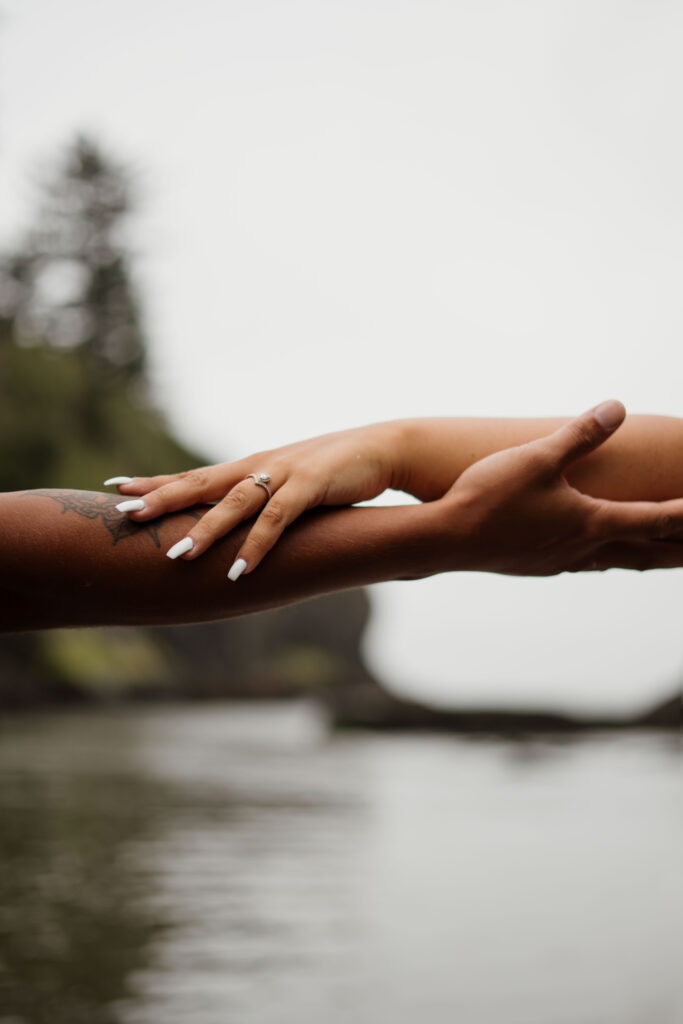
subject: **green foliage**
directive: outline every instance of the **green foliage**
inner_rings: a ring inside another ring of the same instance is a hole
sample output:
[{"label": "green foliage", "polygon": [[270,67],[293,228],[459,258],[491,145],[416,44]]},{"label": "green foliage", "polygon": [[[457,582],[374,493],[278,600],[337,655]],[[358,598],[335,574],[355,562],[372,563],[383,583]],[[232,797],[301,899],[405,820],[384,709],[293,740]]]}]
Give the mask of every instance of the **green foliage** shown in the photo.
[{"label": "green foliage", "polygon": [[127,691],[134,684],[149,686],[150,681],[162,681],[166,673],[166,659],[157,639],[145,631],[117,628],[95,628],[76,630],[54,630],[43,636],[43,664],[46,671],[67,680],[78,688],[103,696]]},{"label": "green foliage", "polygon": [[[0,490],[19,490],[38,486],[101,490],[102,481],[112,474],[151,475],[160,472],[176,472],[201,464],[205,461],[199,454],[188,449],[173,438],[159,413],[148,402],[140,400],[132,389],[107,387],[99,391],[95,410],[89,372],[79,349],[57,349],[46,343],[29,347],[8,343],[0,346],[0,434],[3,440],[0,450]],[[0,330],[10,330],[6,321]]]},{"label": "green foliage", "polygon": [[278,679],[281,687],[286,690],[307,690],[337,684],[345,679],[348,673],[348,665],[337,653],[312,644],[288,644],[278,650],[275,663],[272,667],[274,676]]},{"label": "green foliage", "polygon": [[58,347],[78,348],[87,371],[94,398],[108,385],[144,381],[145,345],[136,295],[131,283],[130,259],[124,240],[124,225],[132,204],[132,186],[129,172],[105,155],[93,141],[81,136],[67,149],[54,177],[46,182],[39,201],[37,227],[29,232],[17,251],[4,258],[0,267],[0,309],[14,321],[17,338],[30,342],[43,338]]}]

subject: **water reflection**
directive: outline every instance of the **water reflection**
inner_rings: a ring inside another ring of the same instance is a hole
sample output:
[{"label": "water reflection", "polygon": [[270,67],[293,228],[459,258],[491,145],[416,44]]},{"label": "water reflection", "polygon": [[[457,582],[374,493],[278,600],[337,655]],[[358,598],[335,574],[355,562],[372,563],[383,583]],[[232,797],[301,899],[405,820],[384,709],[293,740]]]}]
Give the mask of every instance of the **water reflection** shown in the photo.
[{"label": "water reflection", "polygon": [[313,709],[303,706],[142,709],[9,720],[0,741],[0,1023],[225,1024],[412,1022],[420,1014],[431,1023],[512,1024],[674,1024],[676,975],[679,826],[676,747],[655,737],[602,737],[576,743],[539,741],[529,746],[438,737],[329,736]]},{"label": "water reflection", "polygon": [[29,1021],[38,1024],[99,1024],[116,1020],[110,1004],[128,995],[131,974],[147,962],[151,945],[164,929],[164,917],[147,903],[154,882],[152,873],[131,854],[131,843],[146,835],[154,827],[155,787],[129,779],[58,771],[54,773],[16,769],[3,772],[0,788],[0,1004],[2,1021]]}]

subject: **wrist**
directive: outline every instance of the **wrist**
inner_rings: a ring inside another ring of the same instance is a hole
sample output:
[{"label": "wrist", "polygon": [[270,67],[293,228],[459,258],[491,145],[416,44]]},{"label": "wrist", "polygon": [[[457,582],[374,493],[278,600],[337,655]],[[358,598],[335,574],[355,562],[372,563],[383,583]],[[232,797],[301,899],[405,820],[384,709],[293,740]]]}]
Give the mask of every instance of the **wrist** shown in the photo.
[{"label": "wrist", "polygon": [[446,572],[457,571],[467,567],[471,536],[467,526],[466,509],[450,498],[396,508],[401,515],[399,530],[400,557],[396,559],[397,571],[394,577],[400,579],[418,579]]},{"label": "wrist", "polygon": [[390,489],[407,493],[411,493],[408,489],[410,476],[411,452],[413,445],[413,420],[395,420],[376,424],[383,452],[386,454],[386,467],[388,478],[388,485]]},{"label": "wrist", "polygon": [[444,429],[439,426],[439,421],[432,419],[412,418],[388,424],[394,431],[393,453],[394,457],[392,488],[410,494],[423,502],[432,502],[442,497],[452,484],[459,472],[457,460],[453,459],[452,447],[448,442]]}]

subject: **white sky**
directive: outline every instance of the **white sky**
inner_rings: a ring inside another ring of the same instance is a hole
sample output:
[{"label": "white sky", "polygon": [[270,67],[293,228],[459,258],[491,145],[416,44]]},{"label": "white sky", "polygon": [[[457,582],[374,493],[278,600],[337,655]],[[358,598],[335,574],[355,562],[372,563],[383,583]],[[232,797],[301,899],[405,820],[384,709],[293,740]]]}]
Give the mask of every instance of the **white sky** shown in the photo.
[{"label": "white sky", "polygon": [[[0,0],[0,213],[4,240],[30,216],[28,178],[79,130],[91,131],[115,154],[138,167],[143,206],[135,231],[158,396],[180,435],[218,461],[333,429],[404,416],[575,414],[608,396],[622,399],[630,411],[683,415],[681,192],[683,169],[680,119],[682,6],[667,0],[514,0],[265,0],[177,3],[172,0]],[[376,614],[366,648],[374,668],[396,689],[432,699],[630,709],[660,697],[683,670],[680,603],[683,570],[642,575],[615,571],[602,575],[529,581],[468,574],[374,588]]]}]

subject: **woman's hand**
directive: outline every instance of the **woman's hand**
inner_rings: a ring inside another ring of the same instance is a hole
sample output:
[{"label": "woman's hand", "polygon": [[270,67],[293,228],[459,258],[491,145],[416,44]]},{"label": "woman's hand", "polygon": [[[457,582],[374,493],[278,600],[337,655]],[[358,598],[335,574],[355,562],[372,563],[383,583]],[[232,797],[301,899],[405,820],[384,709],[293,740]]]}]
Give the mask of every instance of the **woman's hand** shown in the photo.
[{"label": "woman's hand", "polygon": [[[380,423],[325,435],[256,454],[235,462],[203,467],[185,473],[147,478],[113,478],[105,483],[117,484],[120,493],[128,499],[116,507],[133,521],[141,523],[201,503],[218,503],[167,554],[172,558],[194,559],[209,549],[214,542],[234,529],[239,523],[256,515],[256,520],[239,550],[229,574],[231,579],[253,571],[291,523],[305,511],[321,505],[342,506],[373,498],[392,485],[395,473],[394,458],[400,447],[400,424]],[[247,475],[268,474],[267,489]]]},{"label": "woman's hand", "polygon": [[517,575],[547,576],[566,571],[604,570],[612,567],[645,569],[683,566],[683,499],[656,502],[614,501],[587,496],[568,484],[563,474],[574,462],[598,448],[622,423],[626,412],[620,402],[606,402],[565,425],[547,437],[490,455],[466,469],[443,498],[430,504],[434,516],[433,521],[447,549],[450,537],[458,538],[453,546],[454,568]]}]

